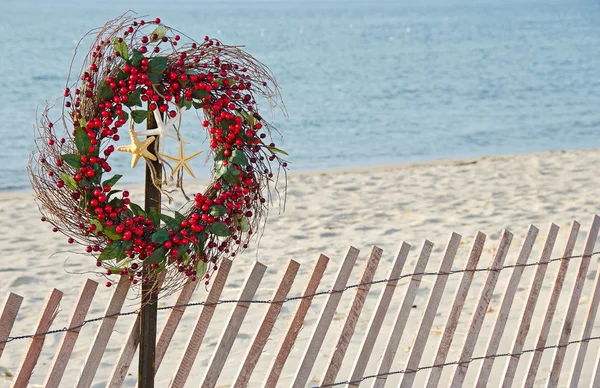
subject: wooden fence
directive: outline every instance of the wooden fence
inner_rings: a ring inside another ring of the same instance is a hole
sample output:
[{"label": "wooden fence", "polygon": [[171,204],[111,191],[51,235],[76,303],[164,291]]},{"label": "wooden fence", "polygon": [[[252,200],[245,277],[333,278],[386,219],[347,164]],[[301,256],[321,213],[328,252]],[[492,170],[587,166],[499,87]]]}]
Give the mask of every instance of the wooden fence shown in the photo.
[{"label": "wooden fence", "polygon": [[[167,317],[157,340],[156,371],[165,363],[165,355],[186,311],[198,314],[194,325],[183,330],[190,335],[177,361],[171,357],[166,372],[171,374],[169,387],[196,386],[206,387],[225,386],[304,387],[308,385],[357,387],[410,386],[503,386],[600,386],[600,353],[589,355],[588,349],[599,337],[592,337],[600,298],[600,270],[589,271],[600,227],[600,217],[594,216],[580,254],[574,255],[580,225],[574,221],[565,236],[565,245],[560,255],[551,255],[560,229],[552,223],[548,229],[537,260],[530,260],[539,231],[532,225],[523,239],[515,261],[505,265],[513,237],[510,232],[504,231],[487,267],[478,266],[486,238],[483,233],[476,233],[465,265],[454,269],[453,264],[461,243],[461,235],[452,234],[436,270],[428,272],[427,265],[434,246],[427,240],[422,246],[413,267],[407,269],[411,245],[402,243],[391,263],[386,279],[374,280],[383,252],[377,247],[371,248],[358,283],[347,286],[360,252],[351,246],[340,264],[330,287],[320,290],[330,259],[322,254],[312,269],[302,295],[288,297],[300,267],[300,263],[290,260],[270,300],[253,300],[268,267],[258,262],[254,263],[236,300],[220,300],[233,263],[224,261],[212,283],[204,303],[189,304],[197,284],[189,282],[181,290],[174,305],[160,310]],[[85,321],[98,285],[93,279],[85,281],[65,329],[50,331],[64,293],[56,289],[52,290],[41,311],[32,336],[9,337],[24,298],[9,293],[0,317],[0,357],[6,346],[25,346],[20,364],[10,382],[12,387],[25,387],[29,383],[47,338],[62,335],[46,371],[43,387],[59,387],[69,363],[80,365],[79,377],[70,379],[78,388],[91,387],[118,319],[128,314],[133,320],[108,378],[103,380],[109,388],[123,386],[139,342],[137,314],[121,312],[129,290],[128,280],[121,278],[102,317]],[[255,304],[268,305],[261,321],[250,328],[253,334],[243,356],[235,356],[236,371],[224,367],[249,310]],[[78,357],[73,352],[80,333],[92,320],[100,323],[85,357]],[[208,327],[215,314],[225,314],[226,304],[233,304],[216,345],[205,345]],[[202,380],[188,381],[202,344],[212,355],[203,372]],[[425,277],[431,278],[422,312],[415,304]],[[306,324],[313,302],[323,300],[315,325]],[[477,274],[482,274],[479,296],[467,304]],[[551,295],[543,297],[544,305],[536,307],[544,283],[551,287]],[[343,295],[353,294],[342,314],[337,314]],[[299,348],[297,340],[303,328],[308,335],[306,346]],[[291,378],[282,382],[282,372],[286,366],[296,369]],[[578,262],[576,276],[567,278],[570,261]],[[524,288],[521,281],[527,268],[532,270],[529,285]],[[592,274],[595,280],[583,300],[585,282]],[[449,277],[460,277],[460,282],[452,289],[446,288]],[[277,337],[277,345],[272,352],[265,352],[269,340]],[[378,298],[367,301],[372,287],[384,284],[375,293]],[[546,278],[546,271],[556,263],[554,280]],[[365,305],[371,313],[370,319],[360,318]],[[340,321],[339,332],[329,330],[333,321]],[[561,293],[567,280],[572,287],[571,293]],[[578,308],[586,310],[584,318],[576,321]],[[401,340],[410,344],[400,358]],[[555,332],[557,343],[548,343],[552,328]],[[404,292],[397,302],[393,303],[397,288]],[[283,308],[287,303],[296,305],[294,312]],[[490,302],[502,298],[494,311]],[[496,291],[496,284],[504,284],[504,289]],[[486,318],[490,331],[483,331]],[[527,338],[534,346],[525,347]],[[574,333],[575,327],[581,327],[581,333]],[[498,283],[501,276],[507,277],[503,283]],[[450,353],[459,356],[449,360]],[[571,365],[563,366],[570,359]]]}]

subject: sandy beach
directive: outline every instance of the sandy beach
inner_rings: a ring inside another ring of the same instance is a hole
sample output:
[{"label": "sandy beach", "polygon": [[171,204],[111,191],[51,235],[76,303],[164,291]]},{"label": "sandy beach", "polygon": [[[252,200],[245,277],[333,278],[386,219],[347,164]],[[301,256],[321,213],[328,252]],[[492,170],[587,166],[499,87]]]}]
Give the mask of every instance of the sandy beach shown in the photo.
[{"label": "sandy beach", "polygon": [[[488,236],[479,267],[487,267],[503,229],[509,230],[515,235],[505,263],[513,264],[530,223],[541,229],[529,261],[537,261],[550,224],[554,222],[561,229],[551,257],[558,257],[562,254],[570,224],[575,219],[582,225],[574,253],[580,254],[593,214],[599,212],[597,188],[600,184],[597,166],[600,149],[585,150],[381,166],[350,170],[320,171],[290,174],[285,212],[272,208],[262,239],[236,259],[222,298],[236,298],[252,263],[257,260],[269,267],[255,299],[270,299],[289,258],[301,262],[300,270],[290,295],[301,295],[319,253],[328,255],[330,262],[319,290],[328,290],[349,245],[362,251],[348,283],[357,283],[369,250],[374,244],[384,251],[375,279],[386,278],[399,243],[406,241],[412,248],[403,273],[412,273],[421,246],[426,239],[435,244],[427,270],[437,271],[451,231],[460,234],[462,239],[453,268],[463,269],[476,232],[481,231]],[[78,291],[85,279],[92,278],[101,283],[88,317],[102,316],[111,291],[104,286],[104,278],[95,274],[96,267],[90,257],[71,253],[64,237],[51,232],[49,225],[39,221],[40,215],[30,192],[0,193],[0,242],[3,258],[0,294],[3,298],[10,291],[25,297],[12,335],[32,334],[43,301],[53,286],[64,292],[61,308],[52,328],[65,327]],[[252,305],[218,384],[223,387],[229,385],[266,310],[266,305]],[[424,277],[391,370],[403,370],[435,277]],[[193,307],[188,309],[157,376],[158,387],[167,387],[200,310]],[[218,307],[187,385],[197,387],[233,305],[223,305]],[[427,347],[420,365],[432,364],[460,276],[449,276],[444,298],[437,313]],[[306,319],[307,329],[302,330],[277,386],[289,387],[325,298],[316,298]],[[286,304],[251,380],[251,388],[260,386],[297,303]],[[337,381],[346,380],[383,285],[375,285],[371,289]],[[349,290],[343,297],[311,377],[310,385],[317,385],[332,351],[354,292]],[[93,387],[104,387],[132,322],[131,316],[118,321]],[[447,361],[457,360],[485,273],[476,273]],[[483,356],[511,270],[504,270],[496,286],[474,355]],[[408,280],[399,283],[366,374],[374,373],[408,284]],[[98,324],[83,327],[63,382],[63,386],[73,386]],[[558,266],[555,262],[549,265],[525,348],[534,347]],[[535,269],[530,267],[525,270],[508,319],[505,336],[513,338]],[[578,263],[570,264],[564,288],[547,344],[556,344]],[[587,311],[598,260],[593,257],[571,338],[580,339],[584,315]],[[15,341],[7,344],[0,363],[2,374],[15,373],[27,341]],[[32,387],[42,382],[61,335],[49,335],[32,380]],[[583,377],[587,387],[595,365],[598,343],[591,340]],[[535,384],[544,385],[554,352],[546,351]],[[498,358],[494,365],[491,381],[499,381],[507,359]],[[481,362],[475,362],[470,366],[465,386],[472,386]],[[568,348],[563,370],[569,371],[576,345]],[[124,386],[135,386],[137,367],[133,366]],[[423,386],[429,373],[425,371],[417,373],[415,386]],[[530,354],[523,356],[516,381],[523,376]],[[502,341],[498,353],[510,352],[512,341]],[[201,286],[191,301],[202,301],[206,293]],[[136,310],[137,300],[126,301],[125,311]],[[187,191],[200,191],[205,182],[195,182]],[[400,376],[390,376],[387,386],[396,386]],[[454,370],[445,368],[442,381],[448,381]],[[4,376],[0,386],[8,386],[11,378]],[[161,306],[173,303],[171,297],[161,301]],[[592,335],[598,335],[600,326],[597,322]],[[559,386],[565,386],[568,377],[566,373]],[[132,193],[142,193],[140,188],[131,188]],[[167,314],[158,314],[162,323]],[[360,386],[370,386],[371,378]]]}]

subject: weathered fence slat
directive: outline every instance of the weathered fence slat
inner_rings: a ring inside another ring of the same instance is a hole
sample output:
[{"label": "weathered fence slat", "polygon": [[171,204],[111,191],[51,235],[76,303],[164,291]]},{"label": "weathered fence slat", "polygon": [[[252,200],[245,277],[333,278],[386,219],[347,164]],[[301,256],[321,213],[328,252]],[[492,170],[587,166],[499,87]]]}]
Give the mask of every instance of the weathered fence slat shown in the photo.
[{"label": "weathered fence slat", "polygon": [[339,269],[331,291],[339,291],[330,293],[327,297],[327,300],[322,310],[298,369],[295,376],[293,384],[293,388],[304,388],[308,380],[311,371],[317,358],[321,346],[334,315],[336,309],[342,296],[342,292],[345,288],[359,253],[356,248],[350,247],[342,264]]},{"label": "weathered fence slat", "polygon": [[[368,329],[361,343],[360,350],[354,363],[354,367],[349,380],[351,388],[359,385],[353,381],[359,381],[362,377],[365,371],[374,346],[386,315],[398,282],[398,280],[392,280],[387,282],[385,287],[381,293],[374,313],[371,318]],[[387,279],[396,279],[400,276],[411,247],[408,243],[403,242],[399,248]]]},{"label": "weathered fence slat", "polygon": [[[283,303],[271,303],[262,322],[255,334],[251,345],[248,349],[245,359],[238,372],[235,381],[234,388],[242,388],[247,387],[251,376],[265,346],[268,340],[275,323],[283,306]],[[271,299],[273,302],[282,301],[286,298],[293,284],[295,278],[300,267],[299,263],[293,260],[290,260],[277,289]]]},{"label": "weathered fence slat", "polygon": [[[447,355],[451,346],[453,338],[472,281],[475,273],[473,270],[476,268],[482,253],[486,237],[483,233],[478,232],[475,237],[465,269],[455,295],[452,307],[443,332],[433,365],[440,365],[445,363]],[[427,388],[435,388],[437,387],[443,371],[443,367],[436,367],[431,369],[428,379]]]},{"label": "weathered fence slat", "polygon": [[269,369],[269,372],[265,381],[264,386],[268,388],[275,388],[279,379],[282,370],[303,324],[305,317],[312,302],[313,297],[319,285],[330,259],[326,256],[321,254],[318,259],[314,267],[306,288],[292,318],[285,336],[281,343],[274,359]]},{"label": "weathered fence slat", "polygon": [[[525,268],[523,265],[527,263],[537,236],[540,230],[531,224],[520,249],[519,255],[515,263],[517,267],[514,267],[509,281],[506,287],[496,321],[490,337],[485,355],[490,356],[496,354],[503,336],[507,320],[523,273]],[[493,365],[494,358],[489,358],[484,360],[481,364],[477,381],[477,387],[486,387]]]},{"label": "weathered fence slat", "polygon": [[364,285],[359,286],[356,290],[354,299],[347,312],[345,322],[339,336],[338,341],[328,363],[328,367],[320,384],[321,385],[330,384],[334,383],[342,363],[350,341],[354,333],[357,322],[370,289],[371,285],[366,283],[370,283],[373,279],[383,252],[380,248],[373,246],[366,263],[361,277],[359,283]]},{"label": "weathered fence slat", "polygon": [[59,387],[62,378],[80,331],[96,291],[98,283],[88,278],[84,283],[72,313],[67,327],[72,329],[66,332],[63,336],[58,346],[58,350],[55,355],[43,386],[47,388]]},{"label": "weathered fence slat", "polygon": [[30,338],[26,350],[10,387],[17,388],[21,388],[27,386],[42,349],[45,339],[45,335],[37,335],[48,331],[53,321],[56,316],[58,307],[64,293],[54,288],[50,293],[42,310],[38,319],[37,327],[35,332],[36,336]]},{"label": "weathered fence slat", "polygon": [[228,259],[224,259],[220,264],[216,277],[213,280],[212,285],[205,302],[206,303],[202,308],[195,326],[179,364],[175,375],[169,386],[173,388],[178,387],[183,387],[188,377],[197,355],[215,310],[216,306],[226,282],[229,273],[231,269],[232,261]]},{"label": "weathered fence slat", "polygon": [[[600,266],[599,264],[596,274],[593,287],[594,289],[587,314],[585,318],[585,324],[581,336],[578,338],[587,338],[591,337],[597,313],[600,300]],[[569,387],[576,388],[579,386],[579,381],[583,367],[589,342],[587,340],[579,343],[577,355],[574,363],[569,381]]]},{"label": "weathered fence slat", "polygon": [[[506,366],[503,385],[510,386],[515,376],[520,358],[519,354],[523,349],[526,338],[529,331],[535,309],[547,268],[548,262],[552,254],[553,249],[559,229],[557,225],[551,224],[537,265],[535,274],[529,287],[529,292],[527,300],[521,314],[520,323],[515,336],[511,353],[514,355],[509,357]],[[487,378],[481,384],[487,383]],[[488,362],[491,368],[492,362]]]},{"label": "weathered fence slat", "polygon": [[547,387],[557,387],[566,350],[566,346],[569,341],[577,309],[581,295],[594,248],[600,227],[600,216],[594,215],[586,240],[580,265],[573,287],[571,296],[562,327],[560,337],[558,342],[559,346],[555,351],[554,359],[547,382]]},{"label": "weathered fence slat", "polygon": [[[570,261],[570,259],[565,259],[560,262],[555,278],[554,287],[548,305],[537,342],[535,348],[540,349],[546,346],[546,343],[563,285]],[[534,352],[530,361],[527,376],[524,385],[528,387],[534,385],[536,374],[543,354],[543,350],[539,350]],[[562,257],[570,257],[573,253],[580,227],[579,223],[573,221],[570,230],[566,245]]]},{"label": "weathered fence slat", "polygon": [[0,357],[2,354],[9,336],[15,321],[22,302],[24,298],[20,296],[11,292],[9,292],[7,299],[2,310],[2,314],[0,317]]},{"label": "weathered fence slat", "polygon": [[439,307],[451,268],[459,246],[461,241],[461,236],[453,232],[447,244],[444,256],[440,265],[433,288],[429,295],[428,300],[419,327],[418,331],[412,346],[410,356],[404,369],[407,373],[404,374],[400,387],[403,388],[410,388],[414,381],[419,364],[429,337],[435,316]]},{"label": "weathered fence slat", "polygon": [[490,300],[497,282],[502,267],[513,237],[512,233],[504,230],[501,237],[499,245],[493,258],[490,264],[490,270],[486,275],[483,288],[481,290],[477,306],[472,316],[467,335],[466,335],[459,360],[464,363],[459,364],[455,370],[452,380],[451,387],[456,388],[461,387],[467,372],[469,366],[468,362],[471,358],[489,305]]},{"label": "weathered fence slat", "polygon": [[130,366],[139,345],[140,339],[140,317],[138,313],[128,332],[129,334],[126,341],[123,345],[119,354],[116,362],[111,373],[111,378],[108,385],[109,388],[118,388],[122,386],[123,382],[127,375]]},{"label": "weathered fence slat", "polygon": [[[138,313],[128,332],[129,334],[126,341],[122,347],[116,363],[111,374],[111,379],[108,385],[111,388],[117,388],[122,386],[123,382],[127,375],[129,368],[140,343],[140,314]],[[157,279],[156,286],[160,290],[165,279],[166,275],[163,271]]]},{"label": "weathered fence slat", "polygon": [[228,321],[223,331],[218,344],[214,351],[201,387],[204,388],[214,388],[222,371],[224,365],[248,310],[250,306],[250,300],[252,300],[266,271],[267,267],[256,260],[253,267],[247,277],[237,302],[231,313]]},{"label": "weathered fence slat", "polygon": [[193,282],[189,277],[184,286],[181,290],[175,303],[175,307],[170,310],[166,321],[159,335],[156,346],[155,365],[155,374],[156,374],[162,362],[164,357],[186,309],[186,304],[188,304],[199,283],[202,283],[202,277]]},{"label": "weathered fence slat", "polygon": [[127,275],[122,275],[120,279],[104,314],[106,318],[102,320],[95,337],[93,344],[90,348],[83,367],[80,373],[79,379],[76,388],[86,388],[90,387],[92,383],[111,335],[124,302],[130,287],[130,282]]},{"label": "weathered fence slat", "polygon": [[386,347],[385,352],[379,364],[377,373],[379,376],[373,382],[372,387],[377,388],[384,388],[387,378],[385,374],[389,372],[394,359],[407,322],[423,276],[424,271],[433,248],[433,243],[426,240],[423,245],[412,276],[406,291],[403,302],[396,317],[394,326],[390,334]]},{"label": "weathered fence slat", "polygon": [[592,387],[600,387],[600,350],[599,350],[596,361],[593,374],[593,382],[591,386]]}]

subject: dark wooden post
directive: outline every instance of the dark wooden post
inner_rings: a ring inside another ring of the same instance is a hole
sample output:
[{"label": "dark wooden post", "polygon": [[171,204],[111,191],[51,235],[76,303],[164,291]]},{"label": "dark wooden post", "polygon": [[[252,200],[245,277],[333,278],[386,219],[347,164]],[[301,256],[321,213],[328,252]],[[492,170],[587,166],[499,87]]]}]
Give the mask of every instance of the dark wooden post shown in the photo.
[{"label": "dark wooden post", "polygon": [[[149,277],[150,281],[146,284],[142,284],[142,294],[140,318],[140,345],[139,354],[138,387],[143,388],[154,388],[155,360],[157,321],[158,287],[156,283],[156,277],[151,275],[151,269],[148,264],[143,266],[143,278]],[[146,160],[145,181],[145,210],[147,213],[154,207],[160,214],[161,208],[161,191],[153,184],[153,178],[149,163],[153,166],[156,176],[157,183],[160,184],[162,177],[162,167],[158,161],[154,161]],[[158,127],[152,111],[148,108],[147,129],[153,129]],[[158,141],[164,141],[157,136],[151,147],[156,156],[158,152]]]}]

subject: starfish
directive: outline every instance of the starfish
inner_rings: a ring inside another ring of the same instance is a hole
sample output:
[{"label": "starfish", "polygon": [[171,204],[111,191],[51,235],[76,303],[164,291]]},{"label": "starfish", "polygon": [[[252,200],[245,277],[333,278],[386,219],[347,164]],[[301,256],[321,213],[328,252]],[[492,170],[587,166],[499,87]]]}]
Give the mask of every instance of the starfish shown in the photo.
[{"label": "starfish", "polygon": [[167,136],[172,138],[176,140],[182,140],[187,143],[187,141],[181,137],[180,137],[178,133],[172,129],[175,125],[176,121],[180,119],[182,114],[188,109],[184,107],[177,111],[177,113],[174,118],[169,118],[166,122],[162,120],[162,118],[158,109],[155,109],[153,112],[158,128],[135,132],[139,136],[159,136],[158,143],[159,149],[158,151],[161,155],[164,151],[164,146],[166,141],[165,137]]},{"label": "starfish", "polygon": [[174,157],[169,155],[161,154],[163,158],[176,162],[176,164],[170,175],[171,179],[175,173],[181,169],[185,169],[194,179],[195,177],[188,163],[192,159],[197,156],[204,152],[202,151],[197,152],[190,156],[185,156],[184,151],[184,145],[183,141],[180,141],[179,148],[179,157]]},{"label": "starfish", "polygon": [[120,146],[116,149],[119,151],[132,153],[132,159],[131,168],[135,168],[139,159],[142,157],[155,161],[157,160],[156,156],[149,151],[148,148],[156,138],[152,137],[148,138],[143,141],[140,141],[135,132],[132,125],[129,130],[130,135],[132,144],[125,146]]}]

